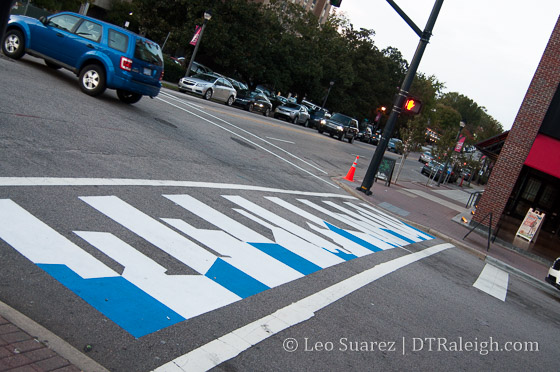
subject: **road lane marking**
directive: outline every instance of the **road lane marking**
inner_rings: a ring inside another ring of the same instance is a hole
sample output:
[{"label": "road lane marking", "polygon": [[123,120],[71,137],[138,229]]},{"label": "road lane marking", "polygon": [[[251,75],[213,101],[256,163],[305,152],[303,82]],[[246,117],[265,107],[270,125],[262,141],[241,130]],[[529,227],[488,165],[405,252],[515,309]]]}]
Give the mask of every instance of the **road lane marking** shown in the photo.
[{"label": "road lane marking", "polygon": [[281,139],[276,138],[272,137],[265,137],[272,140],[283,142],[286,143],[295,144],[295,142]]},{"label": "road lane marking", "polygon": [[187,181],[165,180],[133,179],[109,178],[68,178],[46,177],[0,177],[0,187],[33,186],[135,186],[168,187],[200,188],[211,189],[224,189],[254,191],[270,192],[274,193],[335,198],[356,199],[355,197],[344,194],[310,192],[280,189],[258,186],[234,184],[205,182]]},{"label": "road lane marking", "polygon": [[[185,108],[160,98],[157,99],[168,104],[169,105],[186,112],[196,117],[222,129],[246,141],[283,161],[315,178],[316,178],[329,185],[335,188],[340,188],[336,184],[329,182],[307,170],[299,166],[278,154],[275,153],[261,145],[236,132],[229,129],[211,120],[197,114]],[[236,129],[241,131],[250,136],[258,139],[262,141],[266,144],[273,147],[296,159],[326,175],[329,173],[305,160],[278,146],[244,129],[234,125],[222,119],[208,113],[203,110],[197,109],[199,111]],[[190,105],[186,102],[180,100],[182,104]]]},{"label": "road lane marking", "polygon": [[333,285],[281,309],[256,321],[239,328],[161,366],[157,368],[152,372],[176,372],[207,371],[230,359],[234,358],[258,343],[291,327],[314,317],[315,313],[350,294],[399,269],[418,261],[453,247],[453,245],[445,243],[380,264]]},{"label": "road lane marking", "polygon": [[508,285],[509,279],[509,274],[506,272],[490,264],[486,264],[481,273],[473,285],[476,288],[502,301],[505,301],[507,294]]}]

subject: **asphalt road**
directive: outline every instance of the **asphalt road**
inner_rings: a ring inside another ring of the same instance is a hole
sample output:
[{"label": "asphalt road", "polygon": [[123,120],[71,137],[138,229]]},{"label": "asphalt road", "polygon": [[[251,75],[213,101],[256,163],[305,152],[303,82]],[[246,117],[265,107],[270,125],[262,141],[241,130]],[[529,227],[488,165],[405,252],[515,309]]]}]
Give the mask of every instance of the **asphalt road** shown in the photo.
[{"label": "asphalt road", "polygon": [[[360,156],[357,173],[364,172],[375,148],[369,144],[341,142],[313,130],[164,89],[156,99],[143,98],[137,105],[122,105],[112,90],[95,99],[81,93],[75,77],[67,71],[49,69],[39,60],[28,57],[16,62],[1,57],[0,62],[0,300],[33,319],[111,371],[171,371],[204,369],[269,371],[292,370],[555,370],[558,364],[556,341],[560,323],[559,300],[513,277],[494,283],[505,300],[473,286],[487,270],[483,261],[399,222],[345,193],[332,178],[345,175],[356,156]],[[425,180],[415,154],[404,165],[401,179]]]}]

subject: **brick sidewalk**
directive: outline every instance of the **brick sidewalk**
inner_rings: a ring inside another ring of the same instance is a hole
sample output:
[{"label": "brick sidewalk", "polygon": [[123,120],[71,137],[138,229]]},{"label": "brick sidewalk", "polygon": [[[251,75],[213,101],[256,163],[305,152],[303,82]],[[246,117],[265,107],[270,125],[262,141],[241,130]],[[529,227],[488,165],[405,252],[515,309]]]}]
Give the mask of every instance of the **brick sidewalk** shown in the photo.
[{"label": "brick sidewalk", "polygon": [[57,354],[35,338],[24,332],[1,316],[0,317],[0,371],[23,372],[47,372],[51,371],[64,372],[79,372],[80,370],[68,361]]}]

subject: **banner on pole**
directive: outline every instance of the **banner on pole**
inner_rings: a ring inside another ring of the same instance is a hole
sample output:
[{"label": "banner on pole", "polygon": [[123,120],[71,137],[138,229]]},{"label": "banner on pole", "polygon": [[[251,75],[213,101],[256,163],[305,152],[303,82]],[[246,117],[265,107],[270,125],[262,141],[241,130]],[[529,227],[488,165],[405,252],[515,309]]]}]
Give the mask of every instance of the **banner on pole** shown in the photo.
[{"label": "banner on pole", "polygon": [[190,42],[191,45],[196,46],[196,45],[198,42],[200,36],[201,28],[201,27],[197,25],[195,29],[195,34],[194,34],[192,39]]},{"label": "banner on pole", "polygon": [[454,151],[457,152],[461,152],[463,146],[466,139],[465,135],[464,137],[463,135],[456,144]]}]

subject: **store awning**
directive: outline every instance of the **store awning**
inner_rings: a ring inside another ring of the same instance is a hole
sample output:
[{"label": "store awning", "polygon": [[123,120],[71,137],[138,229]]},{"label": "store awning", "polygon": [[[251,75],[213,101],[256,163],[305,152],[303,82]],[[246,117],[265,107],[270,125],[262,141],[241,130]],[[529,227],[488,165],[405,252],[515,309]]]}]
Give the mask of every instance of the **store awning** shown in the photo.
[{"label": "store awning", "polygon": [[560,141],[542,134],[538,134],[535,140],[528,156],[525,162],[525,165],[543,172],[560,179]]}]

